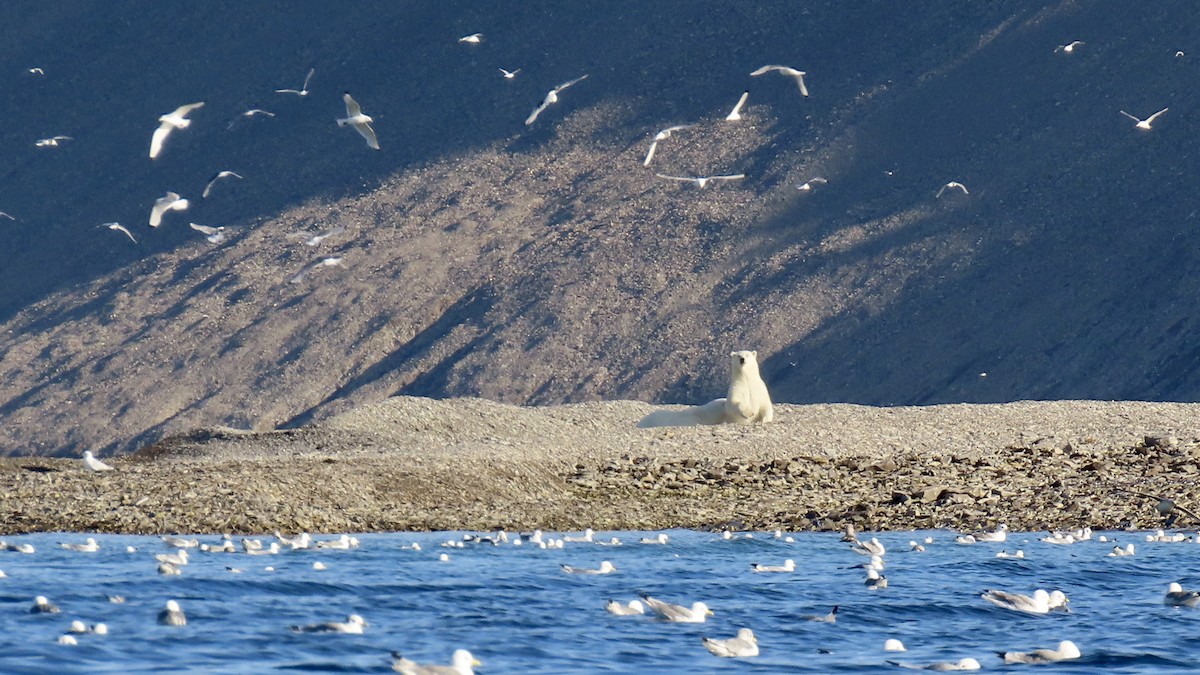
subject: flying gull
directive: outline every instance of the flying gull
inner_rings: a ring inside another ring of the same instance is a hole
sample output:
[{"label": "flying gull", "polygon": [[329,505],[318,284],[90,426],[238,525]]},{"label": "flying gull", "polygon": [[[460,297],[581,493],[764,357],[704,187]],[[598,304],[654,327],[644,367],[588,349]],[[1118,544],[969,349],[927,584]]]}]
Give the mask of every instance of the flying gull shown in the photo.
[{"label": "flying gull", "polygon": [[202,198],[207,198],[209,195],[215,183],[217,183],[220,179],[232,177],[233,178],[242,179],[242,176],[232,171],[226,170],[221,170],[215,174],[206,185],[202,194]]},{"label": "flying gull", "polygon": [[63,135],[58,135],[56,136],[35,140],[35,147],[58,147],[62,141],[66,141],[73,140],[72,137]]},{"label": "flying gull", "polygon": [[547,93],[542,103],[537,107],[533,111],[525,121],[525,125],[531,125],[545,109],[559,100],[559,93],[588,77],[588,73],[582,76],[556,86],[551,91]]},{"label": "flying gull", "polygon": [[688,128],[694,125],[675,125],[662,130],[656,133],[649,148],[643,163],[644,166],[649,166],[655,154],[658,143],[670,137],[673,132]]},{"label": "flying gull", "polygon": [[441,665],[421,664],[403,657],[400,652],[394,650],[391,654],[394,660],[392,666],[393,670],[404,675],[473,675],[473,668],[482,665],[467,649],[456,649],[452,656],[451,665]]},{"label": "flying gull", "polygon": [[251,109],[237,115],[227,126],[227,129],[232,129],[239,120],[246,119],[252,119],[257,116],[275,117],[275,113],[260,109]]},{"label": "flying gull", "polygon": [[338,225],[326,232],[319,234],[312,234],[308,232],[294,232],[287,235],[289,239],[303,239],[306,246],[317,246],[327,238],[344,233],[346,230],[345,226]]},{"label": "flying gull", "polygon": [[164,609],[159,612],[157,619],[158,623],[163,625],[178,626],[183,626],[187,624],[186,616],[176,600],[168,600],[165,605]]},{"label": "flying gull", "polygon": [[45,74],[44,70],[39,67],[35,67],[29,68],[26,72],[31,75],[44,76]]},{"label": "flying gull", "polygon": [[189,126],[191,122],[186,116],[193,111],[203,106],[205,102],[198,102],[181,106],[173,111],[159,117],[160,126],[153,133],[149,152],[149,156],[152,160],[159,155],[166,139],[174,129],[183,129]]},{"label": "flying gull", "polygon": [[225,226],[216,227],[203,225],[195,223],[188,223],[191,228],[204,234],[207,241],[213,244],[218,244],[223,242],[227,237],[224,232]]},{"label": "flying gull", "polygon": [[728,121],[734,121],[742,119],[741,110],[745,104],[748,98],[749,92],[745,91],[741,96],[736,104],[729,114],[724,119]]},{"label": "flying gull", "polygon": [[810,96],[803,78],[806,72],[785,66],[777,65],[766,65],[752,72],[750,76],[757,76],[765,74],[769,72],[776,71],[783,75],[793,77],[797,82],[800,93],[805,97]]},{"label": "flying gull", "polygon": [[813,190],[815,185],[822,185],[828,183],[827,179],[820,177],[813,177],[796,188],[801,191],[808,192]]},{"label": "flying gull", "polygon": [[124,233],[132,242],[136,244],[136,240],[129,230],[123,226],[118,222],[109,222],[96,226],[99,227],[105,227],[111,230]]},{"label": "flying gull", "polygon": [[187,199],[181,198],[179,194],[172,192],[167,192],[164,196],[156,200],[151,210],[149,218],[149,225],[152,227],[158,227],[161,223],[163,215],[169,211],[180,211],[188,209],[189,203]]},{"label": "flying gull", "polygon": [[702,642],[705,648],[714,655],[721,657],[750,657],[759,655],[757,640],[750,628],[739,628],[736,637],[727,639],[719,639],[703,637]]},{"label": "flying gull", "polygon": [[478,44],[482,42],[483,38],[483,33],[476,33],[462,37],[457,40],[460,43]]},{"label": "flying gull", "polygon": [[17,220],[13,216],[5,212],[1,211],[0,212],[0,217],[4,217],[15,222]]},{"label": "flying gull", "polygon": [[[326,257],[312,262],[299,273],[290,280],[291,283],[300,283],[312,272],[323,267],[343,266],[341,257]],[[323,541],[317,543],[317,548],[331,548],[331,546],[321,546],[328,543]]]},{"label": "flying gull", "polygon": [[362,634],[367,623],[363,617],[357,614],[352,614],[347,617],[345,622],[325,622],[307,625],[297,625],[291,626],[291,630],[295,632],[308,633],[329,633]]},{"label": "flying gull", "polygon": [[1073,54],[1077,47],[1085,44],[1083,41],[1075,40],[1065,45],[1060,45],[1055,48],[1055,53]]},{"label": "flying gull", "polygon": [[308,95],[308,85],[316,69],[311,67],[304,81],[303,87],[299,90],[291,89],[275,89],[276,93],[288,93],[297,95],[303,97]]},{"label": "flying gull", "polygon": [[347,91],[343,96],[348,117],[336,119],[338,126],[352,125],[355,129],[366,141],[367,145],[373,149],[379,150],[380,148],[375,132],[371,126],[372,118],[362,113],[359,105]]},{"label": "flying gull", "polygon": [[970,194],[966,186],[958,181],[949,181],[940,189],[935,198],[939,198],[947,189],[960,189],[965,194]]},{"label": "flying gull", "polygon": [[[113,467],[94,457],[93,453],[90,451],[84,451],[82,460],[86,468],[91,471],[112,471]],[[118,225],[118,227],[128,235],[128,230]],[[132,235],[129,236],[132,240]]]},{"label": "flying gull", "polygon": [[670,180],[695,183],[699,188],[704,188],[709,181],[725,181],[736,180],[745,178],[745,174],[711,176],[703,177],[691,177],[673,176],[661,174],[656,174],[657,177]]},{"label": "flying gull", "polygon": [[1123,110],[1118,111],[1123,115],[1135,121],[1135,128],[1147,131],[1151,131],[1151,126],[1155,119],[1167,112],[1168,108],[1164,108],[1144,120],[1140,119],[1135,116],[1128,113]]},{"label": "flying gull", "polygon": [[523,69],[519,68],[512,71],[507,70],[503,68],[499,68],[500,71],[505,79],[512,79]]}]

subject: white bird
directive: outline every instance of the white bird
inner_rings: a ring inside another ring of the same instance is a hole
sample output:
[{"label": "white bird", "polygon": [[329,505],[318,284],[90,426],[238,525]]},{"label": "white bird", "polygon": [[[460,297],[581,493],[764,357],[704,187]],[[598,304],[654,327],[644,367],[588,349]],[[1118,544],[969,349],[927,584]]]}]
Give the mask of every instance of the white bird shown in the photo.
[{"label": "white bird", "polygon": [[263,115],[272,118],[276,116],[274,113],[260,109],[251,109],[237,115],[227,126],[227,129],[232,129],[237,122],[243,119],[252,119],[256,116]]},{"label": "white bird", "polygon": [[655,154],[658,143],[670,137],[673,132],[688,128],[694,125],[675,125],[662,130],[656,133],[649,148],[643,163],[644,166],[649,166]]},{"label": "white bird", "polygon": [[36,552],[35,547],[31,544],[27,543],[15,544],[9,544],[0,542],[1,546],[4,550],[26,554],[32,554]]},{"label": "white bird", "polygon": [[[94,457],[93,453],[90,451],[84,451],[82,460],[86,468],[91,471],[109,471],[113,470],[113,467]],[[128,234],[128,231],[121,227],[120,229]],[[129,236],[132,240],[132,235]]]},{"label": "white bird", "polygon": [[298,90],[292,89],[275,89],[276,93],[286,93],[295,94],[303,97],[308,95],[308,85],[315,72],[315,68],[311,68],[306,76],[302,89]]},{"label": "white bird", "polygon": [[806,72],[797,70],[789,67],[778,65],[766,65],[752,72],[750,76],[758,76],[772,71],[776,71],[783,75],[793,77],[797,82],[800,93],[805,97],[809,96],[809,92],[806,86],[803,78]]},{"label": "white bird", "polygon": [[606,560],[601,562],[598,569],[580,568],[564,564],[559,566],[563,572],[570,574],[597,575],[609,574],[616,571],[615,566],[609,561]]},{"label": "white bird", "polygon": [[643,544],[660,545],[664,545],[668,543],[670,537],[665,533],[658,533],[654,538],[640,538],[639,543]]},{"label": "white bird", "polygon": [[998,552],[995,557],[998,558],[1007,558],[1024,559],[1025,557],[1024,550],[1019,549],[1013,553],[1010,553],[1005,550]]},{"label": "white bird", "polygon": [[63,141],[73,140],[72,137],[61,135],[39,139],[35,141],[35,147],[58,147],[61,143]]},{"label": "white bird", "polygon": [[39,595],[35,597],[35,601],[28,612],[33,613],[58,613],[61,611],[59,607],[51,602],[44,596]]},{"label": "white bird", "polygon": [[1027,613],[1040,614],[1047,614],[1052,608],[1063,607],[1069,602],[1061,591],[1056,591],[1053,597],[1043,589],[1037,589],[1032,596],[998,590],[988,590],[980,595],[983,599],[1005,609]]},{"label": "white bird", "polygon": [[1123,547],[1116,545],[1108,555],[1110,557],[1118,557],[1133,556],[1135,553],[1135,547],[1133,543],[1130,543]]},{"label": "white bird", "polygon": [[977,532],[973,534],[976,542],[1004,542],[1007,538],[1007,525],[1002,523],[994,531],[988,532]]},{"label": "white bird", "polygon": [[225,227],[221,226],[216,227],[203,225],[195,223],[188,223],[191,228],[206,235],[206,240],[214,244],[218,244],[224,241],[227,237],[224,233]]},{"label": "white bird", "polygon": [[164,608],[158,613],[157,618],[158,623],[163,625],[178,626],[183,626],[187,624],[186,616],[177,601],[173,600],[168,600]]},{"label": "white bird", "polygon": [[102,623],[98,623],[89,627],[88,629],[90,633],[98,635],[108,635],[108,628],[106,624]]},{"label": "white bird", "polygon": [[955,543],[962,545],[971,545],[975,544],[977,540],[973,535],[969,534],[964,534],[955,536]]},{"label": "white bird", "polygon": [[750,628],[739,628],[736,637],[725,639],[703,637],[702,642],[705,648],[714,655],[721,657],[753,657],[759,654],[757,639]]},{"label": "white bird", "polygon": [[1075,40],[1065,45],[1060,45],[1055,48],[1055,53],[1060,53],[1072,54],[1077,47],[1085,44],[1083,41]]},{"label": "white bird", "polygon": [[160,575],[169,576],[177,576],[182,575],[182,571],[179,566],[169,563],[162,562],[157,566],[157,571]]},{"label": "white bird", "polygon": [[368,146],[377,151],[380,147],[375,132],[371,126],[372,118],[362,113],[361,108],[347,91],[343,96],[347,117],[336,119],[338,126],[351,125],[365,140]]},{"label": "white bird", "polygon": [[876,537],[872,537],[869,541],[864,541],[857,540],[850,546],[851,550],[862,555],[875,556],[882,556],[886,553],[886,549],[882,543]]},{"label": "white bird", "polygon": [[95,538],[91,537],[87,537],[84,543],[59,543],[60,548],[77,552],[95,552],[99,550],[99,546]]},{"label": "white bird", "polygon": [[910,551],[915,552],[923,552],[926,550],[924,545],[921,544],[914,540],[909,540]]},{"label": "white bird", "polygon": [[905,646],[899,639],[889,638],[884,642],[884,651],[897,652],[902,652],[907,651]]},{"label": "white bird", "polygon": [[563,540],[567,542],[580,543],[592,543],[593,541],[595,532],[590,528],[586,528],[582,536],[564,536]]},{"label": "white bird", "polygon": [[476,33],[462,37],[457,40],[460,43],[478,44],[482,42],[483,38],[483,33]]},{"label": "white bird", "polygon": [[626,605],[616,600],[609,600],[606,605],[606,609],[609,613],[620,616],[640,615],[645,613],[645,607],[640,600],[630,600]]},{"label": "white bird", "polygon": [[[324,267],[344,266],[342,263],[343,257],[326,257],[315,261],[311,263],[299,273],[290,280],[291,283],[301,283],[311,272]],[[316,544],[317,548],[331,548],[331,542],[321,541]]]},{"label": "white bird", "polygon": [[966,186],[958,181],[949,181],[940,189],[935,198],[939,198],[947,189],[960,189],[965,194],[970,194]]},{"label": "white bird", "polygon": [[711,176],[701,177],[691,177],[673,176],[661,174],[656,174],[657,177],[670,180],[693,183],[700,188],[704,188],[711,181],[728,181],[741,179],[745,178],[745,174]]},{"label": "white bird", "polygon": [[701,623],[705,621],[706,617],[714,614],[703,601],[694,602],[690,608],[680,605],[665,602],[643,594],[641,599],[649,609],[663,619],[669,622],[690,623]]},{"label": "white bird", "polygon": [[64,634],[57,638],[57,643],[61,645],[70,646],[74,646],[78,644],[78,640],[72,635],[68,634]]},{"label": "white bird", "polygon": [[96,227],[104,227],[114,231],[123,232],[133,243],[137,244],[136,240],[129,230],[116,221],[99,225]]},{"label": "white bird", "polygon": [[249,549],[244,552],[248,555],[277,555],[281,550],[278,542],[271,542],[269,546],[265,548],[253,549]]},{"label": "white bird", "polygon": [[325,240],[331,237],[339,235],[346,231],[345,226],[339,225],[321,234],[311,235],[308,233],[293,233],[290,237],[295,238],[295,235],[299,235],[302,238],[306,238],[305,245],[312,247],[318,245]]},{"label": "white bird", "polygon": [[870,590],[880,590],[888,587],[888,579],[873,568],[867,570],[867,577],[863,584]]},{"label": "white bird", "polygon": [[178,566],[183,566],[188,564],[189,553],[186,550],[181,549],[174,553],[167,553],[155,554],[155,558],[157,562]]},{"label": "white bird", "polygon": [[173,111],[159,117],[160,126],[153,133],[149,152],[149,156],[152,160],[159,155],[165,141],[171,132],[176,129],[184,129],[192,123],[186,116],[195,110],[203,106],[205,102],[198,102],[181,106]]},{"label": "white bird", "polygon": [[525,125],[531,125],[543,111],[551,105],[558,102],[560,92],[587,78],[588,74],[582,76],[561,84],[553,88],[545,97],[541,104],[537,106],[525,121]]},{"label": "white bird", "polygon": [[200,545],[198,539],[192,538],[177,537],[170,535],[162,535],[159,539],[169,546],[178,549],[196,548]]},{"label": "white bird", "polygon": [[503,68],[499,68],[500,71],[505,79],[513,79],[523,69],[519,68],[512,71],[507,70]]},{"label": "white bird", "polygon": [[967,657],[953,662],[937,662],[922,666],[918,666],[889,660],[887,663],[904,668],[925,670],[941,672],[977,670],[981,669],[981,665],[975,658]]},{"label": "white bird", "polygon": [[839,610],[839,605],[834,605],[829,613],[822,615],[805,615],[801,617],[803,620],[815,622],[833,623],[837,623],[837,614]]},{"label": "white bird", "polygon": [[[315,543],[316,549],[328,549],[347,550],[358,546],[358,539],[342,533],[338,538],[330,540],[323,540]],[[324,263],[326,267],[338,263]],[[319,262],[324,262],[324,260],[335,260],[327,258]],[[340,262],[341,258],[337,258],[336,260]]]},{"label": "white bird", "polygon": [[321,570],[326,570],[327,566],[323,563],[319,561],[312,562],[312,569],[320,571]]},{"label": "white bird", "polygon": [[1057,649],[1038,649],[1028,652],[1001,651],[996,653],[1006,664],[1042,664],[1080,658],[1081,653],[1076,645],[1071,640],[1064,640],[1059,643]]},{"label": "white bird", "polygon": [[306,633],[329,633],[362,634],[367,623],[362,616],[356,614],[352,614],[347,617],[345,622],[325,622],[307,625],[294,625],[290,627],[292,631]]},{"label": "white bird", "polygon": [[29,68],[26,72],[32,75],[44,76],[45,74],[44,70],[39,67],[32,67],[34,68]]},{"label": "white bird", "polygon": [[1135,128],[1147,131],[1151,131],[1151,126],[1155,119],[1167,112],[1169,108],[1164,108],[1144,120],[1138,118],[1122,110],[1118,111],[1123,115],[1135,121]]},{"label": "white bird", "polygon": [[152,227],[158,227],[161,223],[164,214],[169,211],[182,211],[187,209],[189,205],[189,201],[178,194],[173,192],[168,192],[162,197],[157,199],[152,207],[149,218],[149,225]]},{"label": "white bird", "polygon": [[81,620],[73,620],[67,630],[68,633],[77,634],[86,634],[88,631],[87,627]]},{"label": "white bird", "polygon": [[815,185],[824,184],[828,183],[827,179],[820,177],[814,177],[797,187],[798,190],[807,192],[813,190]]},{"label": "white bird", "polygon": [[786,559],[782,565],[763,565],[756,563],[751,563],[751,568],[753,572],[768,573],[778,573],[793,572],[796,568],[794,559]]},{"label": "white bird", "polygon": [[4,217],[15,222],[17,220],[13,216],[5,212],[1,211],[0,212],[0,217]]},{"label": "white bird", "polygon": [[1195,607],[1200,606],[1200,592],[1194,591],[1184,591],[1179,583],[1173,581],[1169,586],[1168,590],[1164,597],[1163,602],[1164,605],[1176,607]]},{"label": "white bird", "polygon": [[749,95],[749,91],[745,91],[741,96],[729,114],[725,118],[726,121],[736,121],[742,119],[741,111],[747,100]]},{"label": "white bird", "polygon": [[404,675],[473,675],[473,668],[482,665],[467,649],[458,649],[452,654],[451,665],[419,664],[404,657],[397,651],[392,652],[393,662],[392,666],[393,670]]},{"label": "white bird", "polygon": [[222,170],[214,174],[203,190],[202,198],[208,198],[215,183],[222,179],[232,177],[240,180],[244,177],[230,170]]}]

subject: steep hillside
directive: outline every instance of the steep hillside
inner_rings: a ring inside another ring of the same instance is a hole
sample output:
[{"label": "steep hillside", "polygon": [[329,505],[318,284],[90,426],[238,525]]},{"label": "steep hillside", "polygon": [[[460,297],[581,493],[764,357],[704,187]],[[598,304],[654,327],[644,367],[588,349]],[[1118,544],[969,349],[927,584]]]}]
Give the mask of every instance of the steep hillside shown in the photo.
[{"label": "steep hillside", "polygon": [[[1197,164],[1200,46],[1190,3],[946,3],[918,13],[887,3],[829,2],[764,3],[370,3],[71,3],[0,4],[0,72],[6,94],[0,102],[0,210],[12,214],[0,277],[0,450],[11,453],[123,452],[175,431],[209,423],[260,429],[298,424],[393,394],[480,396],[514,404],[623,398],[697,402],[722,393],[729,349],[755,348],[778,400],[894,404],[1053,398],[1197,400]],[[146,155],[158,116],[192,100],[206,102],[153,162]],[[335,126],[348,90],[374,119],[382,150],[373,152],[354,131]],[[154,230],[145,225],[149,207],[169,189],[193,201]],[[522,122],[552,86],[586,74],[529,127]],[[655,177],[657,172],[679,176],[745,173],[746,179],[700,187]],[[748,74],[771,62],[805,69],[809,98],[787,76]],[[661,143],[651,168],[641,164],[656,130],[692,123]],[[226,227],[227,242],[210,245],[187,222]],[[1143,118],[1167,106],[1151,132],[1138,131],[1119,109]],[[240,173],[200,199],[207,180],[220,168]],[[722,119],[745,89],[751,94],[741,121]],[[273,92],[300,86],[309,67],[316,71],[305,97]],[[341,258],[341,264],[293,278],[323,258]],[[36,138],[70,135],[59,147],[34,147]],[[303,237],[340,228],[345,230],[309,247]],[[139,243],[98,224],[125,223]],[[808,192],[796,187],[816,175],[829,180]],[[934,196],[951,179],[970,189]],[[1054,51],[1075,38],[1085,42],[1070,54]],[[456,41],[478,30],[482,44]],[[252,107],[276,115],[241,118]]]}]

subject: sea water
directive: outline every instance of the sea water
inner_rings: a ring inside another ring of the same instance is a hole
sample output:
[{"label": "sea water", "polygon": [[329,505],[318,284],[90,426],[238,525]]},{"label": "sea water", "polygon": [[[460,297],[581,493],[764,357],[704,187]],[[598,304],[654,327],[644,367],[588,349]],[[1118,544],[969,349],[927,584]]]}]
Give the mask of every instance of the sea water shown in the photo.
[{"label": "sea water", "polygon": [[[461,532],[364,534],[357,549],[286,551],[277,555],[250,556],[244,553],[193,553],[181,576],[159,576],[154,554],[175,551],[157,537],[100,535],[97,553],[62,550],[58,542],[82,543],[84,534],[54,533],[8,537],[8,544],[31,543],[33,554],[0,553],[0,673],[201,672],[390,672],[393,650],[419,662],[448,663],[455,648],[467,648],[482,662],[481,673],[523,673],[904,672],[888,661],[918,666],[974,656],[986,669],[1024,670],[1032,666],[1004,665],[996,651],[1050,648],[1069,638],[1083,651],[1079,660],[1036,667],[1037,672],[1155,673],[1169,670],[1200,671],[1200,610],[1169,608],[1161,603],[1169,582],[1200,586],[1200,544],[1144,542],[1144,533],[1095,533],[1092,540],[1064,546],[1042,543],[1038,534],[1011,533],[1005,543],[958,545],[947,531],[881,533],[888,588],[870,591],[864,584],[866,559],[833,534],[740,533],[729,540],[710,532],[670,531],[667,545],[637,544],[646,532],[598,532],[596,540],[619,537],[621,547],[569,542],[561,549],[486,544],[446,547],[441,544],[464,539]],[[682,605],[704,600],[714,613],[704,624],[668,623],[646,616],[616,616],[605,612],[607,600],[630,601],[642,593]],[[1070,599],[1070,613],[1023,615],[985,603],[979,593],[992,588],[1031,594],[1036,588],[1062,589]],[[731,638],[741,626],[754,629],[762,654],[753,658],[721,659],[704,650],[701,637]],[[362,635],[294,633],[289,626],[344,620],[353,612],[369,622]],[[108,635],[80,634],[74,647],[56,643],[73,620],[108,624]],[[177,600],[189,619],[184,627],[157,625],[156,615],[169,599]],[[607,559],[618,571],[599,576],[566,574],[559,565],[595,568]],[[1114,543],[1099,543],[1101,534],[1136,547],[1133,557],[1108,557]],[[29,612],[36,595],[45,595],[63,610],[58,615]],[[798,566],[792,573],[754,573],[750,564],[780,565],[790,557]],[[804,615],[824,615],[838,604],[837,623],[806,622]],[[887,638],[899,638],[909,651],[884,652]],[[1025,559],[996,558],[997,551],[1023,549]],[[911,552],[908,542],[933,537],[923,552]],[[219,543],[219,537],[199,536],[201,542]]]}]

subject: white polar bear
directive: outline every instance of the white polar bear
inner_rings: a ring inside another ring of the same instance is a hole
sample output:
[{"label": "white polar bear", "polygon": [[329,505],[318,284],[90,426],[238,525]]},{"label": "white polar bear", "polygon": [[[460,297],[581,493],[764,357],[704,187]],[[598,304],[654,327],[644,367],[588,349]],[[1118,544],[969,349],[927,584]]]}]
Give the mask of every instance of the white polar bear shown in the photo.
[{"label": "white polar bear", "polygon": [[715,399],[705,404],[674,410],[657,410],[647,415],[636,424],[637,428],[675,426],[713,425],[731,423],[771,422],[773,418],[773,409],[769,394],[759,372],[756,351],[736,351],[731,353],[730,384],[727,397]]}]

